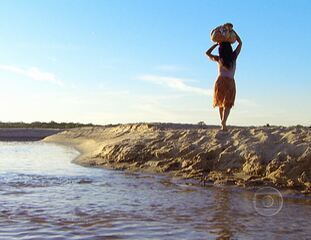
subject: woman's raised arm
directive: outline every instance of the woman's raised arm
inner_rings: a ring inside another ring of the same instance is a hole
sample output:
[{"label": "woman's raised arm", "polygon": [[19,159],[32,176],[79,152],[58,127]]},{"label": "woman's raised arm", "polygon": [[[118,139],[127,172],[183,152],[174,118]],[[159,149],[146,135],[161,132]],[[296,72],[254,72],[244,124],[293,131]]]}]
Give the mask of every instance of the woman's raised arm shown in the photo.
[{"label": "woman's raised arm", "polygon": [[215,55],[212,54],[212,52],[216,47],[218,44],[217,42],[216,44],[215,44],[208,49],[205,54],[212,60],[214,61],[218,61],[219,59],[219,57]]},{"label": "woman's raised arm", "polygon": [[234,51],[234,52],[236,59],[240,53],[242,46],[242,42],[238,34],[233,30],[236,35],[238,44],[238,45]]}]

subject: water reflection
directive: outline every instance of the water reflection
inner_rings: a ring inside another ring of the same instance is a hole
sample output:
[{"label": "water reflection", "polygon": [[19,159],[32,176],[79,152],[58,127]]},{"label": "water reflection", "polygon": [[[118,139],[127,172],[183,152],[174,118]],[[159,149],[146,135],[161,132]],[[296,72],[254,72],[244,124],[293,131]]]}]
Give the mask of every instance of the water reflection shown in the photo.
[{"label": "water reflection", "polygon": [[231,212],[230,213],[231,200],[229,194],[230,194],[228,190],[225,190],[225,192],[222,188],[220,191],[215,192],[214,199],[215,213],[211,219],[212,227],[219,237],[219,238],[228,239],[232,238],[233,235],[231,226],[233,226],[234,222],[233,222],[231,217],[229,216]]},{"label": "water reflection", "polygon": [[267,218],[257,214],[253,207],[253,201],[254,191],[231,187],[208,187],[204,188],[192,184],[183,180],[148,174],[130,173],[125,172],[81,167],[70,163],[70,160],[76,157],[78,153],[73,149],[52,144],[40,143],[0,143],[0,231],[1,239],[7,239],[27,237],[51,239],[84,239],[88,238],[119,239],[256,239],[282,238],[285,234],[288,239],[304,239],[311,235],[310,222],[311,205],[309,200],[300,197],[294,198],[285,197],[283,210],[275,216]]}]

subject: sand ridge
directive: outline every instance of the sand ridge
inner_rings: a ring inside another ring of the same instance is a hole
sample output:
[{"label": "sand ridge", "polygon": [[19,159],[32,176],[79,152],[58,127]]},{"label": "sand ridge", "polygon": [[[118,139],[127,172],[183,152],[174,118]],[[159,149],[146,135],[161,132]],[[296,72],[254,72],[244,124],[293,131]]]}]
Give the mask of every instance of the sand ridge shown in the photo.
[{"label": "sand ridge", "polygon": [[137,170],[166,173],[181,177],[198,179],[204,182],[208,181],[220,184],[225,183],[237,184],[243,186],[268,184],[277,186],[294,188],[309,193],[311,192],[311,128],[299,126],[293,127],[231,127],[228,132],[221,131],[215,126],[203,126],[187,124],[157,123],[139,123],[135,124],[122,124],[111,126],[74,128],[45,138],[45,142],[54,142],[71,145],[79,150],[82,154],[74,161],[79,164],[90,166],[99,166],[117,169]]}]

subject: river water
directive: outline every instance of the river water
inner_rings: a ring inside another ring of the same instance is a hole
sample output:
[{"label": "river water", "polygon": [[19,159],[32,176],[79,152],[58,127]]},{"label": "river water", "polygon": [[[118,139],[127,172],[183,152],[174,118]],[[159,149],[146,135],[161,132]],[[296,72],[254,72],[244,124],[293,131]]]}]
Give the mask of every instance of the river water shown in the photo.
[{"label": "river water", "polygon": [[268,196],[259,195],[260,189],[244,189],[236,187],[201,187],[182,180],[156,175],[82,167],[71,163],[71,160],[78,156],[78,152],[71,148],[50,143],[34,142],[0,142],[0,239],[139,239],[310,239],[311,233],[311,199],[290,193],[282,192],[280,197],[270,192]]}]

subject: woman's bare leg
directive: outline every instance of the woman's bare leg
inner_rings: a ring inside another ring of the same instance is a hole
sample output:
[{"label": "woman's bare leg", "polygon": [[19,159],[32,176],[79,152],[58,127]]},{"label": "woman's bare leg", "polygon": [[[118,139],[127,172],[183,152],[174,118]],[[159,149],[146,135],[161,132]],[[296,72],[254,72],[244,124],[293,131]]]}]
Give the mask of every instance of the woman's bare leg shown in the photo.
[{"label": "woman's bare leg", "polygon": [[220,120],[222,121],[223,119],[223,107],[219,107]]},{"label": "woman's bare leg", "polygon": [[223,108],[223,116],[221,124],[222,124],[222,130],[226,130],[225,131],[227,130],[227,126],[226,125],[227,119],[230,113],[231,108],[225,108],[227,107]]}]

